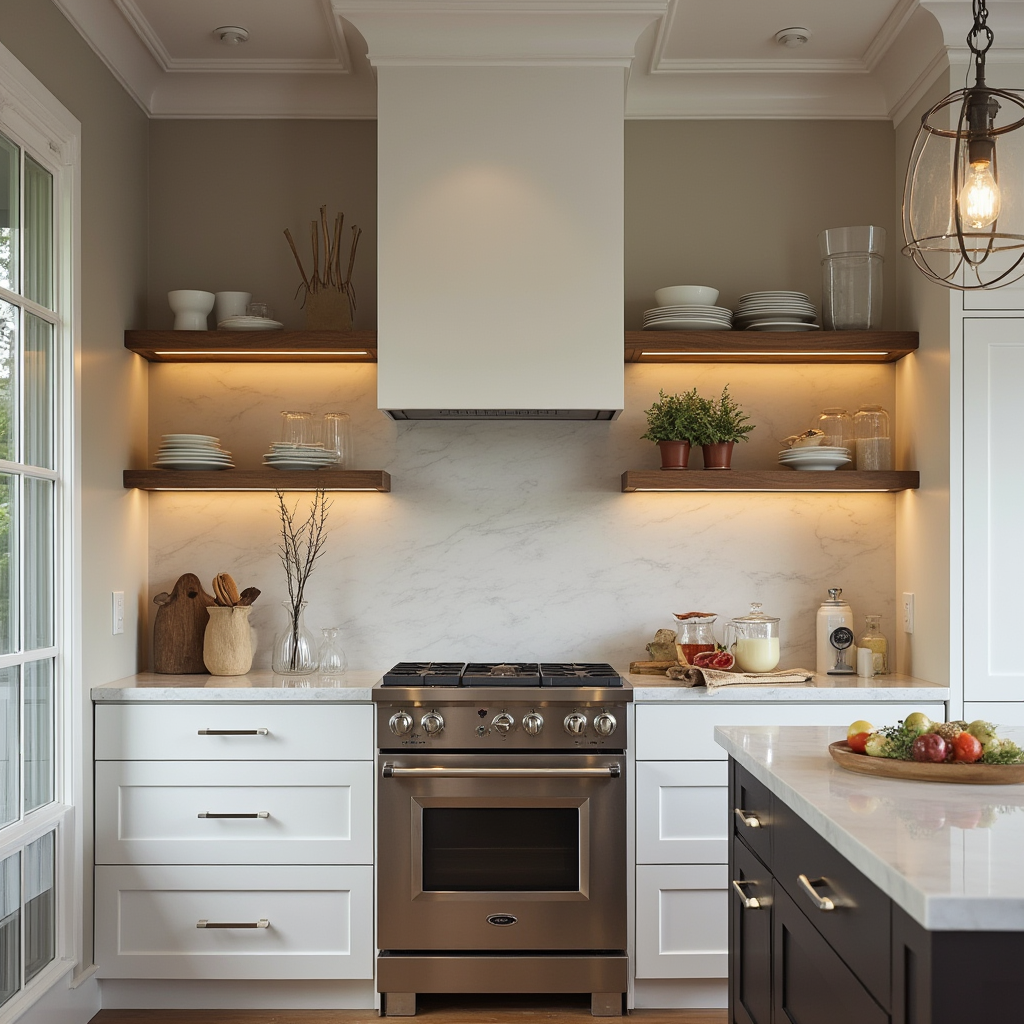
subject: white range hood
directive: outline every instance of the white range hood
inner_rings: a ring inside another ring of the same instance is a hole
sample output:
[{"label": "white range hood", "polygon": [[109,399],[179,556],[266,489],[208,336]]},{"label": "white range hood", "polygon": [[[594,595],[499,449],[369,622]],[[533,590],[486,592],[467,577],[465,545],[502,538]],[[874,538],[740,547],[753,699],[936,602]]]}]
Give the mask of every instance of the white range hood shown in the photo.
[{"label": "white range hood", "polygon": [[378,78],[378,406],[395,419],[472,419],[491,418],[609,420],[623,405],[623,137],[625,77],[638,35],[665,10],[665,2],[611,0],[333,0],[334,9],[364,34]]}]

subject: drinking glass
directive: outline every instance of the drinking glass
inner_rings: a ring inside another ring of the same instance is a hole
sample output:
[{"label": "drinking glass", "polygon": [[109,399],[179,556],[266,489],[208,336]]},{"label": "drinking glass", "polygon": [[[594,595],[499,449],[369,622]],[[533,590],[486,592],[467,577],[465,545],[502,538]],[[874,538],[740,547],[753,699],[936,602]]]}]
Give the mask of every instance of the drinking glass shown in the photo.
[{"label": "drinking glass", "polygon": [[351,467],[352,462],[351,443],[351,420],[349,414],[342,412],[328,412],[323,414],[322,423],[322,439],[324,450],[334,452],[336,456],[336,463],[338,467]]},{"label": "drinking glass", "polygon": [[271,318],[271,311],[268,303],[258,302],[250,302],[247,307],[248,316],[266,318]]},{"label": "drinking glass", "polygon": [[293,445],[309,445],[312,441],[312,417],[310,412],[302,411],[281,411],[282,426],[281,441],[286,444]]}]

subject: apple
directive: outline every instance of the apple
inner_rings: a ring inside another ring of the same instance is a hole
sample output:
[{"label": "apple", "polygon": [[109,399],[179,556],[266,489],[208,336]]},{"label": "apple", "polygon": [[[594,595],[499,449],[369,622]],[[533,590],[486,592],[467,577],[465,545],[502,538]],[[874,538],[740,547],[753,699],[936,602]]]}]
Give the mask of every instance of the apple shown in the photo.
[{"label": "apple", "polygon": [[888,739],[882,735],[877,733],[870,735],[865,745],[865,753],[874,757],[885,756],[888,749],[889,743]]},{"label": "apple", "polygon": [[943,737],[936,733],[925,733],[914,740],[912,747],[912,756],[914,761],[929,763],[941,763],[945,761],[949,750],[949,745]]},{"label": "apple", "polygon": [[904,726],[908,729],[920,734],[926,732],[933,724],[932,720],[922,712],[914,712],[907,716],[904,722]]},{"label": "apple", "polygon": [[862,732],[871,733],[875,731],[874,727],[871,723],[864,720],[858,720],[851,724],[847,733],[847,741],[849,742],[850,738],[855,735]]}]

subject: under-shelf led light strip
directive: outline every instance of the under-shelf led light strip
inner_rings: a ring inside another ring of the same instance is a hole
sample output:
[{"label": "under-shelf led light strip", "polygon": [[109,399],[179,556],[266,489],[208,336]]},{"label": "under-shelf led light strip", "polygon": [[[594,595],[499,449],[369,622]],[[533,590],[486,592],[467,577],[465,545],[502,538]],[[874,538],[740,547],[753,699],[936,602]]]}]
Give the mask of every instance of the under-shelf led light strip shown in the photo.
[{"label": "under-shelf led light strip", "polygon": [[365,350],[319,350],[315,351],[299,350],[231,350],[225,351],[215,350],[189,351],[174,350],[170,351],[155,351],[156,356],[172,356],[176,358],[183,358],[201,356],[216,356],[220,357],[239,356],[282,356],[286,357],[305,356],[368,356],[369,352]]},{"label": "under-shelf led light strip", "polygon": [[690,350],[688,351],[642,351],[641,356],[659,357],[672,356],[711,356],[716,357],[727,356],[744,357],[783,356],[798,358],[856,357],[887,357],[892,354],[887,351],[858,351],[854,352],[844,351],[772,351],[752,350],[744,351]]}]

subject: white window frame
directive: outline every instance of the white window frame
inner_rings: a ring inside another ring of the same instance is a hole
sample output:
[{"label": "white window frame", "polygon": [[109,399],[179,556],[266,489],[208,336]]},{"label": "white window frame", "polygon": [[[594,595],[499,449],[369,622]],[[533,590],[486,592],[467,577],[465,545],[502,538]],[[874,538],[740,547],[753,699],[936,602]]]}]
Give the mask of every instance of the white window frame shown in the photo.
[{"label": "white window frame", "polygon": [[[0,860],[23,849],[45,833],[55,830],[55,958],[0,1009],[0,1024],[16,1019],[79,962],[84,924],[83,894],[84,846],[82,815],[74,810],[83,807],[88,776],[83,743],[81,612],[80,364],[81,176],[80,172],[81,124],[6,47],[0,44],[0,130],[53,175],[54,267],[54,310],[57,316],[53,337],[56,428],[54,434],[54,457],[59,476],[55,498],[56,532],[54,556],[54,638],[57,651],[54,668],[54,802],[32,811],[0,833]],[[18,295],[17,304],[35,313],[35,305]]]}]

